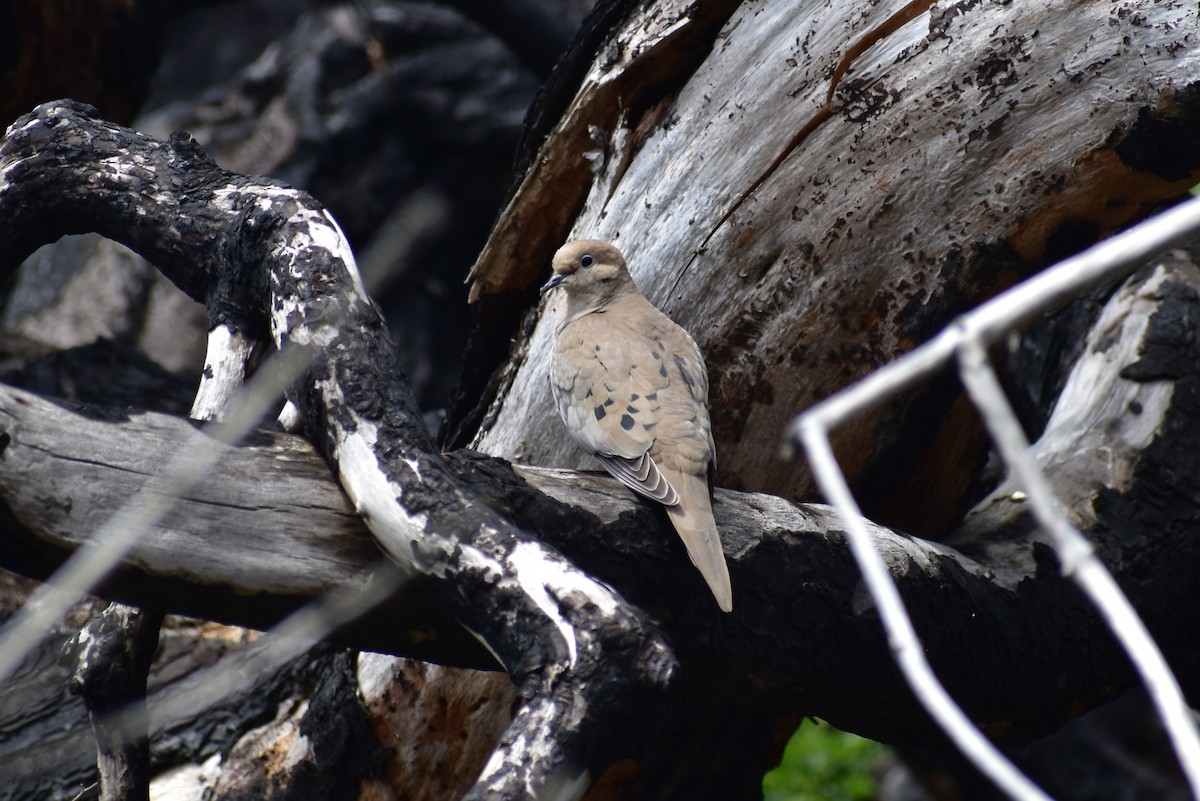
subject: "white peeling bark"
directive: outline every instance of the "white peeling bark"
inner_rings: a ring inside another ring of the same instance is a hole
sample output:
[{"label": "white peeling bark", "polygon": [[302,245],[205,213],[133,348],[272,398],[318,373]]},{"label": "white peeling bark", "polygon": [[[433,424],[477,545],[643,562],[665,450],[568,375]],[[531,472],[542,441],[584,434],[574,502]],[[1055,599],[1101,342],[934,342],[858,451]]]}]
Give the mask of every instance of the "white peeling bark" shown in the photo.
[{"label": "white peeling bark", "polygon": [[256,344],[253,339],[225,324],[219,324],[209,332],[204,368],[190,414],[193,419],[204,420],[214,420],[221,419],[238,391],[244,384]]},{"label": "white peeling bark", "polygon": [[[1059,229],[1081,221],[1096,236],[1136,219],[1157,202],[1184,192],[1196,179],[1125,159],[1115,146],[1145,112],[1171,114],[1175,93],[1200,80],[1200,52],[1192,41],[1200,16],[1193,4],[1151,2],[933,3],[893,32],[886,25],[912,5],[899,0],[868,4],[813,0],[741,4],[693,75],[655,110],[631,120],[605,92],[616,68],[604,50],[542,152],[567,161],[585,154],[559,151],[587,123],[601,143],[598,174],[577,193],[581,206],[569,227],[543,232],[527,211],[569,166],[537,165],[500,220],[473,273],[479,290],[534,285],[550,254],[505,255],[506,243],[585,236],[611,240],[623,249],[641,291],[695,336],[710,365],[720,484],[807,498],[813,492],[806,474],[772,457],[790,416],[929,336],[954,315],[1044,263]],[[554,423],[549,395],[546,371],[552,317],[543,307],[540,322],[510,368],[514,375],[491,406],[494,417],[473,443],[483,451],[530,463],[574,467],[589,463]],[[835,446],[851,474],[893,429],[879,415],[838,433]],[[650,14],[633,18],[613,39],[629,39]],[[616,67],[636,71],[637,60],[629,57]]]},{"label": "white peeling bark", "polygon": [[[0,144],[0,206],[6,217],[7,241],[0,241],[0,264],[13,267],[44,238],[58,238],[64,226],[87,226],[144,251],[183,290],[208,303],[210,319],[245,321],[250,331],[267,329],[280,352],[295,348],[310,358],[288,393],[368,528],[403,573],[427,580],[442,609],[479,638],[521,685],[523,705],[471,798],[488,799],[557,797],[564,770],[575,783],[603,738],[583,729],[665,691],[675,668],[674,655],[650,619],[607,587],[496,512],[450,469],[426,430],[379,311],[366,296],[349,245],[334,219],[306,194],[271,181],[223,173],[184,136],[165,144],[97,119],[92,109],[66,101],[42,106],[12,126]],[[213,396],[227,397],[239,365],[215,375]],[[36,223],[21,216],[35,205],[44,216]],[[219,253],[206,246],[221,240]]]}]

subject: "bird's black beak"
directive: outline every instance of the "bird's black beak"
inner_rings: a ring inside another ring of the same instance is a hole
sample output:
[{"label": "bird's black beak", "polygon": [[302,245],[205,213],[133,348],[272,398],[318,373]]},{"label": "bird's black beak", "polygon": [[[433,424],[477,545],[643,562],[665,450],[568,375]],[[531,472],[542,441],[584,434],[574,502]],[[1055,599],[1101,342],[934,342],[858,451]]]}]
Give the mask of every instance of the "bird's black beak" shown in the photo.
[{"label": "bird's black beak", "polygon": [[541,293],[545,293],[555,288],[565,280],[566,274],[556,273],[541,287]]}]

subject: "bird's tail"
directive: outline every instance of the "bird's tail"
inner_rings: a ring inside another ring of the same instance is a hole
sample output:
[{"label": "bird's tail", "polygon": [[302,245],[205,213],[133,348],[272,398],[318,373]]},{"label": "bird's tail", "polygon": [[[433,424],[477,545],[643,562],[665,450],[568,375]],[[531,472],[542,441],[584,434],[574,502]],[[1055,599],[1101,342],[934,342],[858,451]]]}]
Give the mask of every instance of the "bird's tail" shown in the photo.
[{"label": "bird's tail", "polygon": [[720,608],[726,612],[732,611],[732,590],[728,570],[712,510],[708,484],[705,477],[673,472],[669,479],[676,489],[681,499],[677,505],[665,507],[670,517],[672,524],[681,538],[692,561],[706,581]]}]

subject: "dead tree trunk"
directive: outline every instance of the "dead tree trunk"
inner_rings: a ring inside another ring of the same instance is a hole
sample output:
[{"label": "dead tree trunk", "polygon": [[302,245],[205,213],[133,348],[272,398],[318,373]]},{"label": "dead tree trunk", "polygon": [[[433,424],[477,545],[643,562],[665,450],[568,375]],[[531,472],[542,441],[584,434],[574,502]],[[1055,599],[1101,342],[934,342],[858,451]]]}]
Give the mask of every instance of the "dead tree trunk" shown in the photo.
[{"label": "dead tree trunk", "polygon": [[[1144,216],[1194,185],[1198,156],[1190,129],[1196,114],[1200,64],[1189,39],[1198,20],[1195,9],[1153,3],[953,4],[887,2],[866,7],[833,2],[658,3],[614,29],[573,96],[547,117],[554,124],[473,270],[474,292],[485,305],[490,295],[534,287],[556,245],[575,235],[609,239],[623,248],[642,291],[694,334],[710,365],[719,484],[809,499],[814,493],[806,472],[778,459],[778,437],[792,415],[929,337],[960,312],[1050,263]],[[945,532],[964,512],[988,447],[955,387],[948,382],[886,407],[839,434],[835,445],[867,512],[882,521],[931,537]],[[519,333],[517,348],[479,407],[469,439],[486,452],[535,464],[577,466],[588,463],[555,426],[528,419],[527,410],[550,408],[545,373],[550,314],[527,335]]]},{"label": "dead tree trunk", "polygon": [[[1200,166],[1187,134],[1200,64],[1185,43],[1197,13],[1150,4],[891,6],[662,4],[636,9],[605,38],[579,90],[552,90],[539,118],[554,122],[473,273],[489,313],[476,341],[506,341],[527,298],[551,249],[573,232],[617,240],[645,291],[695,333],[709,360],[722,484],[802,498],[810,492],[802,470],[772,457],[789,415],[932,333],[956,312],[1180,193]],[[319,210],[268,187],[217,173],[181,139],[165,150],[59,105],[21,120],[0,145],[0,264],[8,269],[35,245],[69,230],[94,229],[139,248],[193,296],[209,300],[214,323],[236,320],[252,335],[331,336],[339,346],[292,393],[319,430],[316,439],[385,551],[420,574],[386,610],[330,636],[353,645],[471,667],[500,661],[523,680],[518,715],[477,793],[482,797],[541,797],[578,788],[658,798],[753,797],[785,723],[811,713],[882,740],[934,746],[940,741],[897,673],[837,526],[824,508],[724,490],[716,504],[740,605],[729,619],[673,598],[704,597],[663,520],[603,479],[522,467],[463,452],[442,463],[419,428],[375,321],[348,289],[337,251],[319,254],[261,296],[273,262],[248,258],[259,232],[289,211],[319,218]],[[876,528],[939,675],[992,737],[1018,741],[1038,736],[1132,683],[1129,669],[1095,614],[1059,576],[1055,558],[1006,487],[986,497],[961,527],[962,512],[977,499],[986,444],[949,381],[885,408],[836,443],[870,511],[881,520],[930,537],[958,528],[951,547]],[[1082,355],[1124,403],[1101,405],[1094,386],[1069,391],[1039,444],[1045,465],[1153,629],[1190,695],[1197,694],[1195,574],[1195,343],[1182,325],[1198,302],[1194,265],[1169,264],[1117,294]],[[283,512],[297,476],[321,486],[323,474],[272,453],[269,438],[230,452],[203,507],[233,512],[219,521],[183,510],[154,532],[102,591],[114,597],[263,628],[331,586],[352,586],[376,554],[347,506],[327,512],[347,536],[332,540],[311,511]],[[179,449],[190,429],[159,417],[105,423],[65,414],[31,396],[8,395],[0,487],[8,510],[0,561],[42,577],[91,530],[78,519],[111,507],[155,455]],[[544,397],[544,325],[520,341],[483,403],[454,421],[483,451],[533,464],[577,463]],[[322,326],[313,299],[346,310],[360,334]],[[518,550],[571,579],[524,582]],[[1059,377],[1075,355],[1058,346],[1039,368]],[[234,212],[243,239],[193,237],[189,232],[230,231],[222,217]],[[379,524],[398,509],[408,539],[398,544]],[[367,429],[386,447],[365,459],[353,436]],[[1069,458],[1082,430],[1096,433],[1085,450],[1106,460]],[[247,474],[273,503],[244,506]],[[462,553],[499,561],[498,573],[472,570]],[[362,479],[388,482],[390,499],[364,493]],[[641,670],[641,686],[621,685],[622,669]],[[473,363],[472,375],[487,376],[497,363]],[[592,576],[617,589],[616,607]],[[640,703],[655,724],[628,713]],[[109,446],[127,453],[105,466]],[[44,461],[65,447],[60,467]]]}]

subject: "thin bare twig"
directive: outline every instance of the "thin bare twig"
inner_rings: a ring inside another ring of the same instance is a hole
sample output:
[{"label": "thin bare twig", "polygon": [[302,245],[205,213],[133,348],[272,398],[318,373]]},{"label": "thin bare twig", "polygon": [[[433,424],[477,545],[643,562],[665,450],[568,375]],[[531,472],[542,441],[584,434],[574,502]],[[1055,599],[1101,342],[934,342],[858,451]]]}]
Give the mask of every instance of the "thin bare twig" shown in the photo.
[{"label": "thin bare twig", "polygon": [[959,349],[959,370],[965,386],[1005,463],[1026,493],[1034,516],[1053,539],[1064,574],[1079,584],[1103,615],[1139,672],[1165,724],[1194,797],[1200,798],[1200,734],[1178,683],[1142,620],[1083,534],[1069,521],[1033,457],[1022,429],[987,359],[986,350],[980,340],[968,336]]},{"label": "thin bare twig", "polygon": [[851,549],[869,590],[879,610],[893,655],[914,692],[950,737],[980,770],[1018,801],[1051,801],[1049,797],[991,744],[954,701],[935,675],[925,655],[890,572],[866,529],[863,518],[830,446],[827,430],[817,421],[805,421],[799,432],[815,477],[826,498],[836,507],[845,527]]},{"label": "thin bare twig", "polygon": [[1045,798],[969,724],[928,667],[891,577],[866,537],[861,515],[829,446],[828,432],[855,415],[917,383],[957,358],[964,383],[1008,467],[1026,488],[1036,518],[1052,536],[1060,552],[1064,572],[1078,582],[1096,604],[1143,677],[1162,716],[1194,796],[1200,799],[1200,734],[1175,679],[1140,618],[1080,532],[1066,519],[1028,450],[1028,444],[986,360],[986,345],[1103,281],[1118,279],[1149,259],[1200,234],[1200,197],[1179,205],[1050,268],[975,309],[927,343],[800,414],[789,426],[784,449],[803,444],[821,489],[845,520],[852,548],[882,617],[900,667],[924,704],[974,763],[1015,798]]}]

